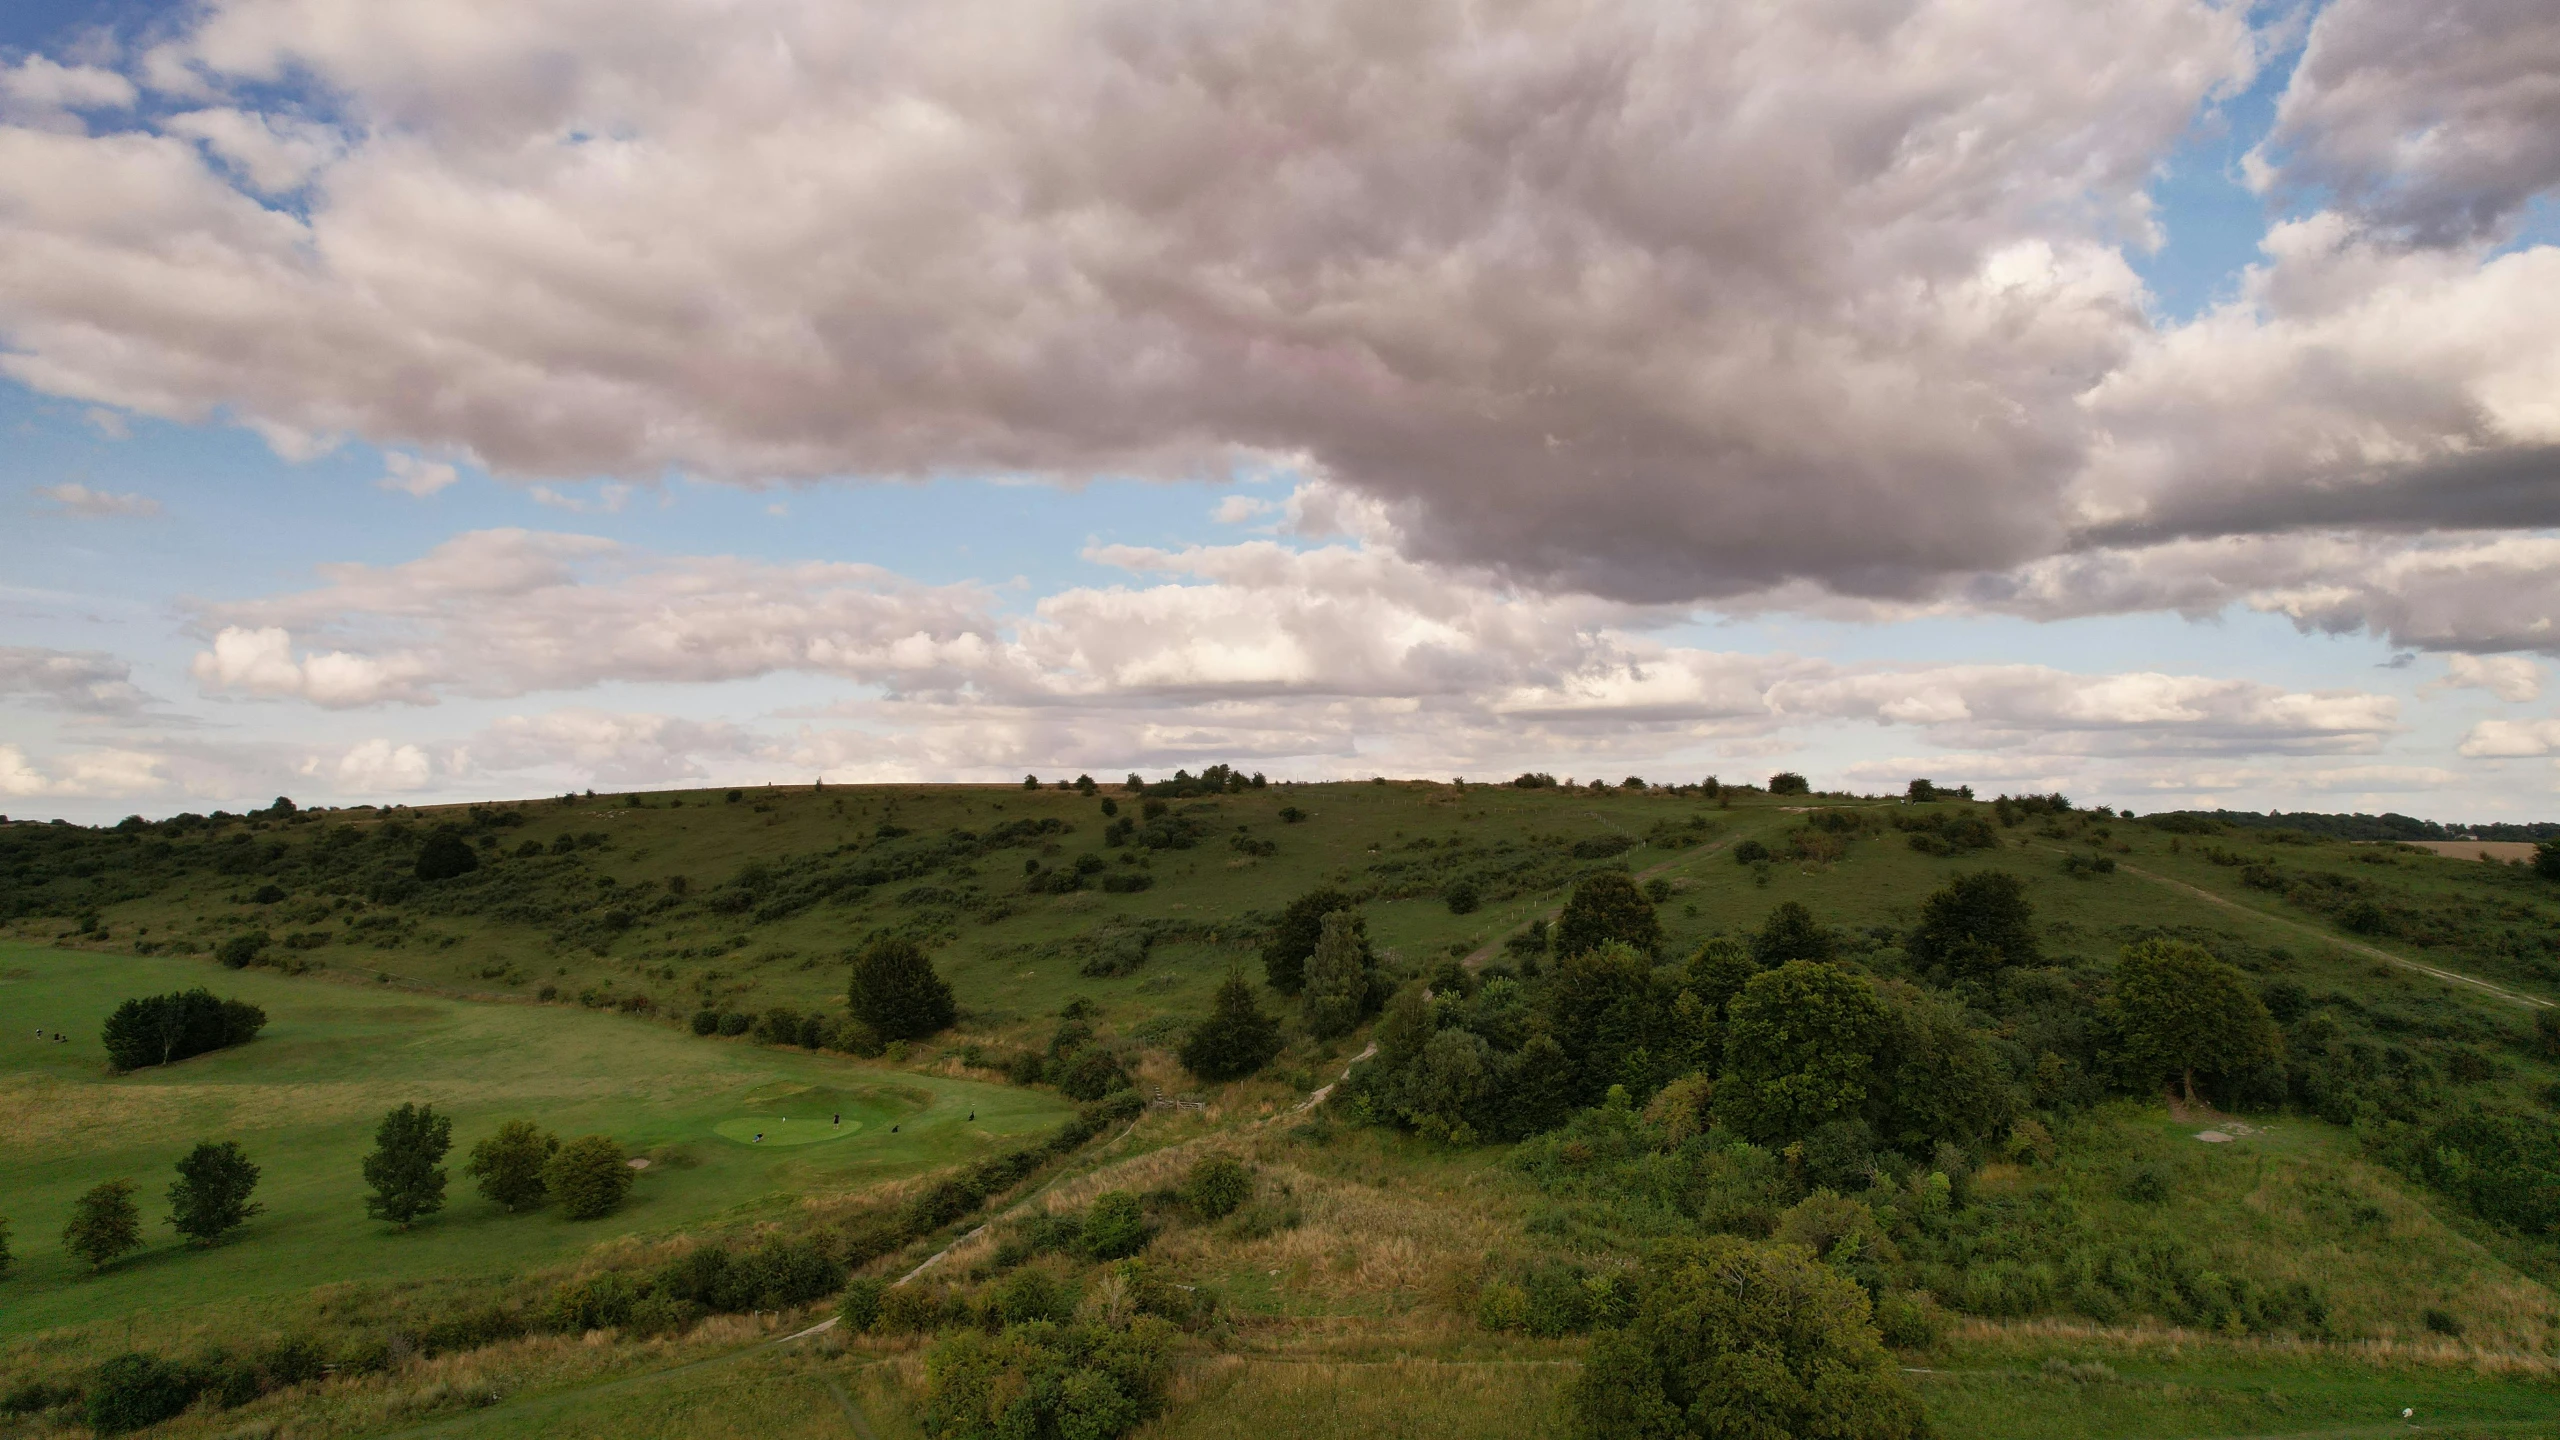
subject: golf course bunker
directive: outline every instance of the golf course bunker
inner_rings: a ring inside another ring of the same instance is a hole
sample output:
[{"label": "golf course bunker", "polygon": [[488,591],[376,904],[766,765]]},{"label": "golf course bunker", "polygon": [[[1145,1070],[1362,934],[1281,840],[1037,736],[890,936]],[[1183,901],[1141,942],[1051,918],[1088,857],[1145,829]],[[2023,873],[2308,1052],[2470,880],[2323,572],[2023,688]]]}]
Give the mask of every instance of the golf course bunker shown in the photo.
[{"label": "golf course bunker", "polygon": [[781,1084],[762,1087],[742,1098],[750,1112],[717,1121],[712,1132],[733,1143],[768,1148],[820,1144],[861,1134],[884,1135],[894,1126],[922,1117],[932,1101],[929,1093],[884,1086],[851,1089]]}]

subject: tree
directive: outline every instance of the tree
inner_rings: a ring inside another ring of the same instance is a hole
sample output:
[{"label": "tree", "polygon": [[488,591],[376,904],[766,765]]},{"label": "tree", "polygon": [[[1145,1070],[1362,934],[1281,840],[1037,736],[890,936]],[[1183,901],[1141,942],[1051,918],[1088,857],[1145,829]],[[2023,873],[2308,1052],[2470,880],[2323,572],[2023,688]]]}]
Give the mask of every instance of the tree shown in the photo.
[{"label": "tree", "polygon": [[2542,840],[2537,845],[2532,868],[2544,879],[2560,881],[2560,838]]},{"label": "tree", "polygon": [[377,1129],[375,1149],[362,1162],[362,1174],[371,1192],[366,1201],[367,1214],[407,1229],[420,1217],[439,1211],[444,1205],[447,1174],[440,1164],[451,1145],[451,1118],[436,1113],[431,1105],[405,1103],[387,1114]]},{"label": "tree", "polygon": [[202,987],[184,992],[125,1000],[102,1026],[101,1040],[113,1070],[124,1071],[170,1063],[202,1053],[248,1042],[264,1027],[267,1017],[261,1008],[243,1001],[219,999]]},{"label": "tree", "polygon": [[415,874],[418,879],[433,882],[453,878],[476,870],[480,864],[477,854],[460,834],[450,829],[440,829],[429,836],[422,845],[415,864]]},{"label": "tree", "polygon": [[264,1209],[248,1200],[262,1173],[234,1141],[203,1141],[177,1164],[178,1179],[168,1190],[171,1226],[200,1245],[212,1243]]},{"label": "tree", "polygon": [[1283,911],[1261,953],[1267,985],[1284,995],[1296,997],[1304,986],[1304,966],[1319,942],[1324,915],[1352,909],[1355,901],[1348,894],[1331,887],[1320,887],[1293,900]]},{"label": "tree", "polygon": [[1649,956],[1661,942],[1661,927],[1652,905],[1625,872],[1612,870],[1592,873],[1578,882],[1563,909],[1552,934],[1558,957],[1585,953],[1615,940]]},{"label": "tree", "polygon": [[129,1352],[104,1361],[90,1379],[85,1398],[85,1418],[90,1428],[102,1435],[119,1435],[142,1429],[181,1414],[195,1400],[199,1382],[183,1367],[142,1353]]},{"label": "tree", "polygon": [[63,1232],[64,1247],[97,1271],[141,1245],[140,1219],[133,1199],[135,1186],[121,1179],[101,1183],[84,1193],[74,1203],[72,1215]]},{"label": "tree", "polygon": [[926,954],[911,940],[887,936],[868,945],[853,962],[848,998],[853,1015],[885,1040],[924,1038],[950,1026],[957,1015],[951,987],[939,977]]},{"label": "tree", "polygon": [[1661,1076],[1629,1074],[1631,1068],[1650,1070],[1638,1057],[1658,1052],[1663,1008],[1655,994],[1648,958],[1625,944],[1613,942],[1560,959],[1542,997],[1548,1031],[1572,1060],[1569,1088],[1577,1105],[1598,1104],[1612,1084],[1625,1083],[1648,1094]]},{"label": "tree", "polygon": [[1835,958],[1836,944],[1833,935],[1816,921],[1806,906],[1794,901],[1785,901],[1775,908],[1752,941],[1752,956],[1760,967],[1770,968],[1792,961],[1828,961]]},{"label": "tree", "polygon": [[1180,1050],[1180,1062],[1195,1076],[1211,1082],[1234,1080],[1257,1072],[1279,1052],[1282,1042],[1278,1022],[1259,1010],[1252,987],[1240,971],[1231,970],[1217,991],[1210,1015],[1194,1026]]},{"label": "tree", "polygon": [[2125,948],[2118,964],[2108,1007],[2122,1037],[2124,1063],[2147,1079],[2178,1075],[2188,1104],[2198,1103],[2197,1073],[2233,1077],[2284,1064],[2285,1050],[2282,1033],[2243,973],[2191,943],[2152,939]]},{"label": "tree", "polygon": [[544,1167],[542,1178],[549,1193],[560,1201],[565,1215],[572,1220],[595,1219],[609,1213],[623,1201],[636,1179],[621,1145],[608,1135],[593,1134],[578,1137],[560,1145]]},{"label": "tree", "polygon": [[2025,898],[2023,881],[2003,871],[1985,871],[1959,876],[1924,901],[1921,922],[1906,946],[1915,961],[1924,966],[1941,965],[1959,975],[1987,976],[2007,966],[2032,966],[2041,962],[2039,947],[2033,931],[2033,907]]},{"label": "tree", "polygon": [[1697,995],[1710,1014],[1721,1018],[1727,1005],[1762,968],[1749,947],[1732,938],[1719,936],[1706,941],[1688,963],[1685,977],[1687,988]]},{"label": "tree", "polygon": [[485,1198],[511,1212],[529,1211],[545,1203],[548,1193],[544,1169],[561,1148],[557,1136],[542,1130],[533,1121],[520,1119],[504,1122],[495,1134],[475,1145],[465,1168]]},{"label": "tree", "polygon": [[9,1245],[10,1233],[9,1222],[4,1218],[0,1218],[0,1277],[5,1277],[14,1265],[14,1256]]},{"label": "tree", "polygon": [[1923,1412],[1873,1326],[1868,1298],[1856,1283],[1792,1246],[1766,1246],[1727,1236],[1667,1242],[1651,1256],[1638,1276],[1635,1315],[1623,1330],[1600,1332],[1568,1395],[1582,1432],[1596,1437],[1725,1440],[1821,1437],[1825,1440],[1914,1440],[1929,1433]]},{"label": "tree", "polygon": [[1367,1008],[1373,963],[1361,918],[1347,911],[1336,911],[1322,918],[1320,939],[1305,968],[1305,984],[1302,997],[1303,1019],[1309,1031],[1322,1040],[1346,1033],[1356,1025]]},{"label": "tree", "polygon": [[1827,963],[1795,961],[1753,977],[1728,1006],[1724,1073],[1716,1089],[1716,1117],[1757,1142],[1794,1141],[1830,1120],[1860,1116],[1868,1102],[1877,1055],[1886,1033],[1889,1015],[1870,982]]},{"label": "tree", "polygon": [[1809,784],[1805,777],[1795,772],[1778,772],[1770,777],[1767,788],[1771,796],[1809,794]]}]

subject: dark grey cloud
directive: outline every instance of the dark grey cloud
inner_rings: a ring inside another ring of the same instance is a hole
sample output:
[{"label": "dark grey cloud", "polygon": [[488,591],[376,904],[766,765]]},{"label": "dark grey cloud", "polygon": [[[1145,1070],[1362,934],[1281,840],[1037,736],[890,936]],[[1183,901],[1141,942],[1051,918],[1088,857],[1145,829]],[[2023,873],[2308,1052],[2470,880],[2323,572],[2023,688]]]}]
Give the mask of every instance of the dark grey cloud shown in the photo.
[{"label": "dark grey cloud", "polygon": [[150,703],[150,697],[130,682],[130,664],[112,655],[94,651],[65,651],[34,647],[0,646],[0,698],[24,699],[49,708],[95,717],[126,717],[138,714]]},{"label": "dark grey cloud", "polygon": [[2324,191],[2355,210],[2426,244],[2451,243],[2490,234],[2507,224],[2532,198],[2560,182],[2560,11],[2546,0],[2333,0],[2314,20],[2303,56],[2280,103],[2277,124],[2256,158],[2275,182],[2291,191]]}]

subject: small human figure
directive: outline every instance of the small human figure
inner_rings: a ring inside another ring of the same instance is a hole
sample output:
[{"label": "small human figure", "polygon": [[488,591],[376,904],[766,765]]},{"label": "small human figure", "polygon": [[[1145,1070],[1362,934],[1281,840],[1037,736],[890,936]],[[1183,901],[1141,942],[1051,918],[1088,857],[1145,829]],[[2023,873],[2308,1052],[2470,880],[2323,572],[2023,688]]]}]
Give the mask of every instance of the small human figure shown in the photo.
[{"label": "small human figure", "polygon": [[968,1117],[968,1121],[973,1123],[975,1119],[975,1114],[973,1110]]},{"label": "small human figure", "polygon": [[836,1127],[841,1127],[841,1114],[838,1112],[834,1114],[832,1124]]},{"label": "small human figure", "polygon": [[898,1133],[900,1126],[893,1123],[892,1133]]},{"label": "small human figure", "polygon": [[754,1139],[754,1143],[761,1143],[764,1137],[763,1132],[756,1132]]}]

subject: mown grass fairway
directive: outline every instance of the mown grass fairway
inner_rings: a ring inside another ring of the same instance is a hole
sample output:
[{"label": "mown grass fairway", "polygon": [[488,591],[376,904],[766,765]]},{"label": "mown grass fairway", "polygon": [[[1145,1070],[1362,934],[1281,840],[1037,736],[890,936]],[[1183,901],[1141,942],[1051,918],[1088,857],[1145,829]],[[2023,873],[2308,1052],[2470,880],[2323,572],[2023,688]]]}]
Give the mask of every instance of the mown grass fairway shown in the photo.
[{"label": "mown grass fairway", "polygon": [[[657,1024],[560,1008],[458,1001],[365,984],[221,970],[204,962],[10,947],[0,950],[0,1179],[21,1260],[0,1310],[0,1333],[301,1292],[325,1283],[497,1275],[558,1260],[619,1236],[668,1233],[787,1207],[808,1192],[835,1192],[960,1161],[1055,1124],[1070,1108],[1051,1093],[878,1068],[850,1060],[684,1036]],[[623,1209],[600,1221],[570,1223],[553,1211],[510,1216],[480,1198],[461,1169],[472,1143],[519,1115],[566,1136],[605,1132],[650,1161]],[[203,984],[266,1008],[270,1025],[252,1044],[122,1076],[108,1076],[97,1038],[102,1019],[122,998]],[[383,1111],[408,1100],[430,1102],[455,1118],[447,1209],[404,1234],[365,1217],[359,1165]],[[236,1139],[265,1170],[256,1197],[267,1209],[227,1242],[203,1251],[183,1246],[162,1221],[173,1161],[199,1138]],[[57,1242],[74,1195],[118,1176],[137,1183],[149,1247],[92,1277]],[[722,1125],[759,1114],[822,1132],[837,1108],[858,1131],[826,1144],[739,1144]],[[32,1037],[37,1026],[71,1037],[61,1045]]]}]

